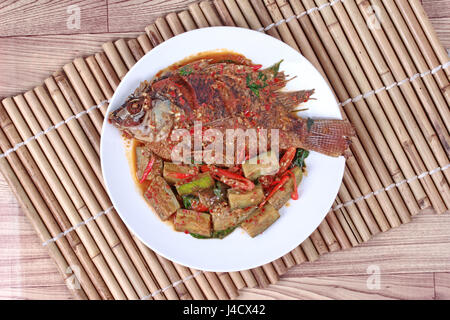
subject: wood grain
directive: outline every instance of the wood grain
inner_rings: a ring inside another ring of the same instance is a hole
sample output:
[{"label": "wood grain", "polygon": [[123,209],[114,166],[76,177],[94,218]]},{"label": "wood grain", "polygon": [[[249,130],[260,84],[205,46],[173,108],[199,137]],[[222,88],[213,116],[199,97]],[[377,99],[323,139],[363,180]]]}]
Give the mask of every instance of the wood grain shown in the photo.
[{"label": "wood grain", "polygon": [[[305,263],[289,270],[276,285],[271,285],[265,289],[242,289],[239,299],[450,299],[450,213],[438,216],[428,211],[415,216],[411,223],[381,234],[359,247],[326,255],[312,263]],[[160,15],[185,8],[195,0],[152,0],[109,0],[17,1],[0,1],[0,98],[28,90],[41,82],[64,64],[78,57],[101,51],[101,43],[120,38],[132,38],[143,32],[145,26],[155,21]],[[73,299],[65,285],[53,262],[49,257],[2,176],[0,177],[0,299]],[[450,2],[446,0],[422,0],[423,4],[444,46],[450,49]],[[71,5],[80,6],[81,18],[80,29],[67,29],[68,12],[66,8]],[[367,267],[376,264],[380,270],[380,289],[373,290],[367,287]]]}]

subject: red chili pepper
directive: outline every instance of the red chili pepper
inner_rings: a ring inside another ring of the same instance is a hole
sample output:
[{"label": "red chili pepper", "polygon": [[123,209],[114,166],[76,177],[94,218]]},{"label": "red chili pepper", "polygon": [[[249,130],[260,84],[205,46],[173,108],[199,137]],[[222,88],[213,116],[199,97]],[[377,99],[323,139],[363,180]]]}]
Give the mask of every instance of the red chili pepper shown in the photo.
[{"label": "red chili pepper", "polygon": [[152,156],[147,165],[145,169],[142,177],[139,182],[139,183],[143,183],[147,178],[151,171],[155,161],[155,157]]},{"label": "red chili pepper", "polygon": [[262,208],[273,195],[289,180],[289,176],[288,175],[284,175],[270,192],[264,200],[264,201],[259,204],[259,208]]},{"label": "red chili pepper", "polygon": [[196,175],[196,174],[192,173],[194,174],[187,173],[173,172],[169,172],[168,175],[178,179],[184,179],[192,177]]},{"label": "red chili pepper", "polygon": [[215,179],[220,181],[234,188],[235,188],[247,191],[253,190],[255,186],[253,182],[246,178],[238,174],[222,169],[217,168],[213,166],[202,165],[201,170],[202,172],[206,172],[210,171]]},{"label": "red chili pepper", "polygon": [[251,66],[252,70],[253,68],[253,71],[257,71],[263,66],[260,64],[256,65]]},{"label": "red chili pepper", "polygon": [[198,200],[194,200],[192,201],[191,202],[191,206],[193,210],[201,212],[208,212],[209,210],[210,209],[199,201]]},{"label": "red chili pepper", "polygon": [[280,175],[281,175],[288,169],[294,158],[296,153],[296,149],[297,148],[291,147],[287,149],[280,161],[280,168],[277,174]]},{"label": "red chili pepper", "polygon": [[294,186],[293,193],[292,191],[291,198],[294,200],[298,200],[299,196],[298,195],[297,186],[296,177],[294,173],[290,170],[286,172],[293,178]]}]

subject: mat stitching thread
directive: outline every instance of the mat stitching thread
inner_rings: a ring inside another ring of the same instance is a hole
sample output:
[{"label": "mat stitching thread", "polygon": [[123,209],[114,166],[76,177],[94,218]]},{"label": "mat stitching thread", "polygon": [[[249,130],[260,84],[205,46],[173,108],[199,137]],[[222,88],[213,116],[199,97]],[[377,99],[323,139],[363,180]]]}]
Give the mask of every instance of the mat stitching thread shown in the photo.
[{"label": "mat stitching thread", "polygon": [[[445,63],[423,73],[418,73],[412,76],[401,81],[392,83],[391,85],[367,92],[339,103],[338,105],[342,107],[352,102],[358,102],[359,100],[367,98],[382,91],[386,90],[390,90],[396,86],[400,86],[407,82],[412,82],[419,77],[424,77],[430,74],[434,74],[441,70],[450,67],[450,61]],[[43,135],[48,133],[53,130],[69,122],[74,119],[77,119],[84,115],[89,113],[96,109],[101,108],[105,104],[111,102],[108,100],[103,100],[100,104],[90,107],[90,108],[72,116],[67,119],[60,122],[44,130],[29,138],[24,141],[17,144],[0,155],[0,159],[6,157],[11,153],[17,151],[21,147],[27,144]]]},{"label": "mat stitching thread", "polygon": [[[346,207],[363,200],[366,200],[371,197],[375,196],[384,191],[388,191],[395,187],[399,187],[406,183],[410,183],[418,179],[422,179],[427,176],[434,174],[440,171],[444,171],[450,168],[450,163],[445,166],[436,168],[430,171],[422,173],[419,175],[401,181],[390,185],[386,187],[372,192],[363,196],[357,198],[338,205],[332,208],[333,211],[337,211],[343,207]],[[98,219],[101,215],[108,214],[113,208],[112,206],[106,210],[100,212],[94,216],[86,220],[81,222],[67,230],[48,240],[43,243],[43,246],[45,246],[52,242],[56,241],[60,238],[64,236],[68,233],[75,230],[91,221]]]},{"label": "mat stitching thread", "polygon": [[159,294],[160,294],[173,287],[175,287],[192,279],[193,279],[203,273],[204,272],[200,270],[194,273],[195,274],[190,275],[183,279],[181,279],[161,289],[159,289],[152,293],[141,298],[141,300],[146,300]]},{"label": "mat stitching thread", "polygon": [[0,155],[0,159],[6,157],[11,153],[16,151],[21,147],[26,145],[31,142],[31,141],[36,140],[41,136],[50,132],[69,122],[93,111],[100,108],[107,103],[109,103],[109,100],[105,100],[100,103],[101,104],[95,105],[81,112],[71,116],[65,120],[61,121],[58,123],[40,132],[35,135],[30,137],[24,141],[17,144],[13,147],[9,149],[5,152],[1,154]]}]

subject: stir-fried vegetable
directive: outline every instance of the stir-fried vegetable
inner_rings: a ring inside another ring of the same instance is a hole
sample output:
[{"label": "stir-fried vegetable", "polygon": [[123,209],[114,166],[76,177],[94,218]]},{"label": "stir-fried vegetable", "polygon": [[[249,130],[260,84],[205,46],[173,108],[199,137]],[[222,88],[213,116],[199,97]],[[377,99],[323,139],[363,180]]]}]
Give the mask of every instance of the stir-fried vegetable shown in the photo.
[{"label": "stir-fried vegetable", "polygon": [[281,158],[279,162],[275,152],[269,151],[251,159],[246,159],[244,163],[227,169],[209,165],[181,165],[169,162],[165,162],[150,152],[146,145],[138,145],[136,149],[136,173],[141,186],[147,188],[143,194],[147,201],[155,210],[161,219],[173,221],[175,230],[187,233],[198,239],[223,238],[232,233],[236,228],[241,227],[253,238],[265,230],[280,217],[278,210],[284,206],[288,200],[298,198],[297,188],[301,181],[305,165],[305,160],[309,154],[308,150],[290,148],[281,153]]},{"label": "stir-fried vegetable", "polygon": [[262,202],[264,198],[264,194],[261,185],[257,185],[253,190],[244,192],[236,189],[228,189],[228,201],[231,209],[246,208],[251,206],[255,206]]},{"label": "stir-fried vegetable", "polygon": [[195,177],[189,182],[175,186],[177,190],[180,195],[192,194],[201,190],[204,189],[212,188],[214,185],[214,181],[211,176],[209,172],[205,172],[200,174]]},{"label": "stir-fried vegetable", "polygon": [[274,152],[269,151],[258,156],[254,158],[248,160],[242,164],[242,169],[245,177],[251,180],[254,180],[261,176],[266,175],[273,175],[279,170],[280,166],[278,161],[277,156]]},{"label": "stir-fried vegetable", "polygon": [[258,208],[249,218],[242,222],[241,226],[252,238],[264,231],[277,220],[280,216],[278,212],[272,205],[268,203],[264,206],[262,208]]},{"label": "stir-fried vegetable", "polygon": [[174,224],[176,230],[181,232],[192,233],[208,237],[211,236],[211,215],[204,213],[191,210],[179,209],[176,214]]},{"label": "stir-fried vegetable", "polygon": [[144,196],[148,203],[154,208],[156,212],[162,220],[167,220],[176,210],[180,208],[180,205],[172,190],[165,180],[160,176],[156,176],[144,194]]}]

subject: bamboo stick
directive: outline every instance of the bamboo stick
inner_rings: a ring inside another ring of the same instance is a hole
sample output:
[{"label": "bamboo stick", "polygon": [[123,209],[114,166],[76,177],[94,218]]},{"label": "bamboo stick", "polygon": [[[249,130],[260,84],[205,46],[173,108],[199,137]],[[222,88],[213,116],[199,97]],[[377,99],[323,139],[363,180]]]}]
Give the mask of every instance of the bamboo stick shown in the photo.
[{"label": "bamboo stick", "polygon": [[155,23],[157,28],[161,35],[164,40],[167,40],[174,36],[168,25],[165,19],[161,17],[160,17],[156,19]]},{"label": "bamboo stick", "polygon": [[119,79],[122,80],[125,75],[126,75],[127,71],[126,67],[124,63],[120,57],[114,44],[110,41],[103,44],[102,47],[105,53],[113,68],[116,72]]},{"label": "bamboo stick", "polygon": [[[250,0],[250,2],[255,12],[259,19],[260,23],[264,28],[267,27],[272,24],[272,21],[269,14],[266,9],[262,1],[260,0]],[[271,28],[265,31],[265,32],[270,35],[278,39],[281,39],[280,35],[277,30],[277,28]],[[239,1],[240,5],[245,5],[247,1],[245,0],[243,1]]]},{"label": "bamboo stick", "polygon": [[326,220],[334,234],[342,249],[348,249],[352,247],[353,246],[349,239],[347,237],[346,233],[343,228],[338,219],[335,213],[332,209],[327,215],[325,220]]},{"label": "bamboo stick", "polygon": [[182,11],[178,13],[178,18],[179,16],[180,20],[182,23],[185,30],[188,31],[192,30],[197,29],[197,27],[189,12],[190,11]]},{"label": "bamboo stick", "polygon": [[[418,0],[410,0],[409,4],[410,4],[425,33],[433,49],[439,60],[440,64],[444,64],[449,61],[448,54],[442,45],[438,37],[436,32],[426,14],[420,1]],[[450,70],[448,68],[444,70],[448,78],[450,78]]]},{"label": "bamboo stick", "polygon": [[146,53],[148,52],[153,48],[149,39],[147,35],[146,34],[142,34],[138,36],[137,39],[144,52]]},{"label": "bamboo stick", "polygon": [[[287,24],[286,23],[282,23],[276,27],[283,41],[298,51],[300,51],[299,48],[292,35]],[[272,22],[275,23],[282,20],[284,18],[283,17],[276,3],[272,0],[264,0],[264,3],[269,13],[272,18]]]},{"label": "bamboo stick", "polygon": [[103,72],[94,56],[90,56],[86,58],[85,59],[85,60],[94,76],[102,91],[104,95],[107,99],[111,99],[113,95],[114,92],[111,86]]},{"label": "bamboo stick", "polygon": [[242,276],[248,288],[253,288],[257,286],[258,284],[256,280],[256,279],[251,271],[252,270],[244,270],[240,271],[240,273]]},{"label": "bamboo stick", "polygon": [[176,35],[180,34],[184,32],[184,29],[178,16],[176,13],[172,12],[173,13],[169,13],[166,17],[168,24],[174,35]]},{"label": "bamboo stick", "polygon": [[238,290],[239,290],[245,287],[246,285],[244,280],[239,272],[229,272],[229,274],[233,282]]},{"label": "bamboo stick", "polygon": [[184,283],[181,280],[181,278],[177,272],[172,262],[156,254],[155,255],[162,267],[165,273],[169,279],[175,290],[180,300],[191,300],[192,298]]},{"label": "bamboo stick", "polygon": [[[345,92],[342,86],[339,78],[335,71],[332,63],[316,32],[309,19],[303,18],[299,20],[305,35],[307,35],[309,41],[305,38],[301,42],[302,50],[310,61],[312,61],[319,70],[327,70],[327,74],[323,73],[326,78],[328,76],[334,79],[334,84],[340,91]],[[360,188],[363,194],[369,194],[372,190],[359,164],[353,156],[347,157],[346,166],[351,172],[358,184],[355,188]],[[376,197],[369,197],[366,201],[370,208],[373,215],[382,231],[386,231],[390,228],[389,224],[382,211]],[[296,15],[304,14],[305,10],[299,0],[294,1],[289,1]],[[316,54],[310,55],[311,50],[306,48],[312,46]],[[357,139],[354,142],[358,149],[361,148]],[[344,182],[349,186],[349,182],[344,178]],[[345,116],[345,112],[341,109],[341,113]],[[320,64],[316,63],[318,57]],[[380,200],[386,200],[385,198]]]},{"label": "bamboo stick", "polygon": [[[407,177],[411,177],[420,174],[426,170],[421,158],[399,116],[394,104],[403,104],[402,108],[408,108],[405,104],[398,88],[394,88],[389,91],[391,93],[392,103],[386,91],[378,93],[381,101],[385,104],[384,108],[391,124],[399,139],[402,147],[407,156],[414,171],[409,168],[407,160],[402,160],[402,154],[396,156],[403,171]],[[345,3],[346,8],[349,13],[354,26],[357,29],[359,36],[353,35],[354,38],[361,38],[371,57],[374,67],[370,62],[362,65],[371,67],[366,73],[368,77],[373,83],[373,87],[379,88],[383,86],[382,80],[375,75],[379,74],[386,75],[390,74],[389,70],[376,44],[371,36],[365,20],[362,17],[355,3]],[[435,209],[439,212],[445,211],[446,209],[432,181],[431,177],[428,176],[420,181],[424,189]],[[421,208],[426,208],[429,202],[417,195],[417,186],[414,185],[419,181],[413,181],[410,186],[415,193]],[[385,86],[389,85],[395,81],[391,76],[389,80],[383,82]],[[340,4],[334,8],[338,12],[343,12],[342,5]],[[347,21],[348,17],[344,15],[340,20]],[[414,131],[421,132],[417,126]],[[344,25],[348,22],[343,22]],[[378,72],[374,69],[378,69]]]},{"label": "bamboo stick", "polygon": [[[80,77],[83,81],[87,90],[91,95],[94,100],[94,104],[100,104],[106,100],[106,98],[88,66],[86,62],[83,58],[76,58],[73,62],[73,64]],[[105,103],[99,110],[103,116],[106,114],[106,111],[109,104]]]},{"label": "bamboo stick", "polygon": [[307,259],[301,248],[301,246],[299,246],[292,250],[291,253],[295,260],[296,264],[300,264],[307,261]]},{"label": "bamboo stick", "polygon": [[216,273],[212,272],[205,272],[203,273],[206,278],[216,294],[219,300],[227,300],[230,298],[229,297],[218,277]]},{"label": "bamboo stick", "polygon": [[[359,108],[356,109],[352,104],[345,107],[346,111],[356,128],[359,138],[377,170],[381,185],[389,185],[395,182],[403,181],[404,177],[400,170],[390,149],[372,114],[369,109],[369,105],[372,110],[379,109],[379,103],[374,94],[353,104]],[[335,18],[331,8],[328,7],[320,11],[323,19],[319,19],[319,15],[311,15],[317,17],[312,21],[315,21],[317,27],[322,30],[322,37],[327,41],[334,39],[337,45],[328,45],[328,49],[338,51],[331,55],[337,70],[341,74],[341,78],[350,95],[354,97],[371,90],[371,87],[362,71],[357,59],[346,39],[345,34]],[[397,213],[394,211],[384,211],[392,227],[400,226],[400,219],[404,222],[410,221],[410,217],[406,206],[402,199],[403,198],[410,211],[416,213],[420,211],[416,201],[407,183],[387,192]],[[311,0],[306,2],[309,10],[314,5],[313,1]],[[321,0],[316,0],[315,5],[321,5],[325,3]],[[345,61],[348,65],[352,65],[351,69],[345,66]],[[384,126],[388,126],[388,122],[381,122]],[[359,91],[358,84],[364,89]],[[385,119],[384,113],[378,114]],[[328,24],[329,33],[325,32]],[[344,62],[344,66],[339,64]],[[338,48],[342,54],[339,54]],[[391,129],[389,132],[393,134]],[[391,138],[395,139],[395,135]],[[365,140],[372,138],[372,140]]]},{"label": "bamboo stick", "polygon": [[[154,277],[160,288],[165,288],[164,292],[159,293],[166,296],[170,300],[179,300],[179,298],[173,287],[171,287],[171,283],[169,279],[161,265],[156,257],[155,253],[146,246],[140,240],[133,236],[134,240],[138,247],[140,252],[145,260],[148,266],[150,267],[151,273]],[[153,293],[157,291],[156,290],[151,292]]]},{"label": "bamboo stick", "polygon": [[101,52],[102,53],[97,53],[95,54],[95,58],[100,67],[111,86],[113,90],[116,90],[120,82],[119,78],[116,74],[113,67],[109,61],[105,53]]},{"label": "bamboo stick", "polygon": [[[103,177],[101,173],[101,169],[99,157],[95,150],[90,142],[89,137],[85,134],[79,121],[70,121],[66,124],[75,138],[82,152],[92,167],[99,180],[102,181]],[[68,119],[74,115],[54,79],[51,77],[45,80],[44,82],[48,89],[54,102],[57,105],[59,113],[51,110],[50,112],[47,108],[47,112],[52,119],[54,124],[61,122],[64,119]]]},{"label": "bamboo stick", "polygon": [[215,9],[212,4],[209,0],[199,2],[199,6],[203,13],[210,27],[211,26],[222,26],[223,24]]},{"label": "bamboo stick", "polygon": [[223,272],[219,272],[215,274],[217,275],[217,276],[221,282],[226,292],[230,299],[234,299],[239,296],[238,290],[234,284],[231,277],[229,273]]},{"label": "bamboo stick", "polygon": [[282,261],[283,261],[286,267],[286,271],[284,271],[281,275],[288,271],[288,269],[296,265],[294,257],[292,256],[290,252],[289,253],[285,255],[282,257]]},{"label": "bamboo stick", "polygon": [[[351,235],[347,234],[349,238],[353,235],[357,242],[358,243],[362,243],[364,242],[355,225],[351,218],[351,217],[348,211],[349,211],[349,206],[344,206],[340,208],[340,214],[338,211],[338,216],[342,213],[342,217],[345,221],[351,231]],[[343,203],[339,195],[336,197],[336,201],[337,205],[342,205]]]},{"label": "bamboo stick", "polygon": [[[429,96],[425,90],[422,79],[419,78],[414,81],[401,86],[401,89],[409,90],[411,95],[406,98],[415,99],[414,103],[410,103],[420,127],[424,133],[440,166],[445,166],[448,162],[448,156],[442,146],[449,146],[448,133],[442,130],[438,122],[433,124],[429,119],[440,120],[435,113],[434,107]],[[386,30],[385,34],[388,38],[396,54],[393,58],[396,58],[398,54],[402,58],[398,60],[403,68],[397,72],[405,74],[405,78],[414,74],[416,70],[398,33],[384,7],[383,3],[377,0],[373,3],[379,6],[382,19],[382,27]],[[450,182],[450,173],[447,171],[443,173],[446,177],[448,182]],[[440,139],[435,139],[436,134]],[[417,94],[414,93],[414,89]]]},{"label": "bamboo stick", "polygon": [[[216,290],[215,291],[205,275],[203,271],[195,270],[197,269],[190,268],[190,271],[193,275],[196,275],[195,279],[202,292],[208,300],[217,300],[219,299]],[[177,264],[175,264],[176,268],[185,268]],[[219,288],[219,292],[221,290],[220,286]],[[183,277],[183,274],[182,276],[179,270],[180,275]],[[186,268],[188,271],[189,269]],[[194,299],[196,299],[195,296]]]},{"label": "bamboo stick", "polygon": [[[85,111],[82,105],[77,96],[70,85],[68,80],[65,75],[62,71],[57,71],[53,76],[71,109],[72,109],[74,115]],[[100,150],[100,136],[98,132],[92,122],[89,116],[84,115],[80,117],[79,116],[78,121],[83,129],[95,151],[99,154]]]},{"label": "bamboo stick", "polygon": [[214,0],[213,2],[218,13],[220,17],[223,22],[223,25],[228,26],[236,26],[236,25],[231,15],[228,11],[226,6],[223,0]]},{"label": "bamboo stick", "polygon": [[[356,231],[363,241],[367,241],[371,237],[371,233],[365,223],[362,217],[359,213],[355,205],[356,204],[352,204],[346,208],[352,221],[355,226]],[[339,197],[344,203],[353,200],[349,193],[344,183],[342,183],[338,193]]]},{"label": "bamboo stick", "polygon": [[[237,3],[248,24],[250,29],[257,30],[262,29],[263,27],[253,9],[249,1],[250,0],[237,0]],[[273,29],[269,30],[271,32],[272,30]]]},{"label": "bamboo stick", "polygon": [[318,229],[322,236],[326,244],[329,251],[332,252],[338,251],[342,248],[341,247],[335,236],[332,231],[326,219],[324,219],[319,226]]},{"label": "bamboo stick", "polygon": [[[437,59],[433,59],[433,52],[427,41],[422,41],[425,36],[420,28],[414,28],[418,23],[411,9],[408,4],[402,1],[398,1],[397,4],[391,3],[383,2],[386,10],[389,14],[394,25],[398,31],[400,36],[404,43],[406,48],[409,53],[408,58],[402,57],[402,61],[408,75],[412,76],[418,72],[423,73],[437,66]],[[442,80],[442,88],[448,87],[448,79],[440,77],[437,72],[434,76],[429,74],[419,79],[419,83],[423,86],[423,82],[429,91],[418,91],[419,97],[423,97],[422,102],[433,125],[443,144],[446,142],[450,149],[450,140],[448,132],[450,127],[450,120],[449,101],[445,99],[440,88],[437,84],[435,80]],[[432,59],[434,63],[429,66],[425,60],[426,58]],[[450,154],[450,150],[447,150],[447,154]],[[412,17],[407,17],[409,13]],[[443,72],[439,74],[443,76]],[[434,104],[429,102],[434,101]]]},{"label": "bamboo stick", "polygon": [[[16,154],[12,153],[6,158],[0,159],[0,170],[8,183],[11,187],[23,210],[35,229],[41,241],[44,242],[62,232],[57,223],[53,218],[44,201],[20,162]],[[50,243],[47,247],[50,256],[55,262],[64,280],[67,284],[69,289],[76,298],[81,299],[101,299],[100,295],[69,244],[67,240],[64,238],[57,242]],[[68,283],[73,276],[68,276],[67,270],[74,269],[76,265],[80,273],[75,275],[82,288],[76,288]],[[7,139],[2,130],[0,130],[0,138],[1,150],[4,152],[11,147]],[[14,171],[11,165],[15,167]]]},{"label": "bamboo stick", "polygon": [[[75,67],[73,63],[69,63],[62,67],[67,76],[70,82],[81,102],[86,110],[90,108],[96,104],[92,98],[89,92],[84,84]],[[101,134],[102,127],[103,123],[103,117],[101,113],[98,109],[96,109],[89,112],[89,116],[91,119],[99,134]]]},{"label": "bamboo stick", "polygon": [[153,46],[157,46],[159,44],[164,41],[155,24],[153,24],[146,27],[145,30],[149,39]]},{"label": "bamboo stick", "polygon": [[[393,6],[390,4],[385,4],[386,8],[392,13],[393,19],[403,38],[419,72],[423,73],[438,66],[439,62],[421,27],[410,6],[407,1],[400,0],[396,2],[397,6]],[[450,103],[450,98],[449,81],[443,70],[440,70],[433,75],[428,75],[423,78],[425,83],[432,98],[436,105],[444,124],[446,124],[447,132],[450,130],[450,112],[448,107]],[[400,11],[405,21],[399,17]]]},{"label": "bamboo stick", "polygon": [[[357,73],[362,68],[352,68],[355,79],[362,92],[367,92],[382,87],[382,81],[376,76],[376,71],[365,49],[341,3],[337,3],[332,9],[328,8],[321,11],[327,23],[336,35],[337,43],[341,43],[341,47],[344,46],[343,52],[347,52],[344,56],[351,62],[353,66],[357,66],[356,54],[365,73]],[[386,116],[384,110],[392,110],[394,107],[385,91],[379,93],[379,99],[374,95],[366,99],[371,111],[358,108],[363,119],[369,119],[372,114],[378,123],[378,127],[365,126],[371,131],[371,136],[375,137],[375,132],[381,131],[381,135],[389,142],[389,148],[384,140],[378,141],[378,148],[395,182],[403,181],[405,178],[402,172],[407,176],[415,176],[414,171],[393,129],[389,120]],[[414,198],[420,203],[424,205],[422,209],[430,205],[429,201],[419,181],[414,181],[408,185],[412,188],[399,189],[411,213],[416,215],[421,209],[417,204]],[[404,211],[398,210],[399,215],[403,223],[410,221],[409,215],[403,214]],[[355,53],[353,56],[349,45],[346,45],[345,37],[346,35]],[[333,13],[333,9],[341,22],[342,27],[339,26],[338,21]],[[322,6],[325,3],[321,0],[315,3]],[[389,150],[390,147],[392,154],[381,150]],[[377,107],[379,101],[384,108]],[[395,160],[397,160],[399,167],[395,164]],[[372,124],[372,119],[367,121]],[[370,84],[367,78],[372,81]],[[374,139],[376,143],[378,139]]]},{"label": "bamboo stick", "polygon": [[[38,140],[46,156],[55,167],[62,165],[67,171],[57,170],[56,171],[60,178],[69,194],[80,198],[80,203],[86,205],[91,215],[83,219],[86,219],[104,210],[99,204],[72,157],[75,153],[82,155],[76,142],[72,142],[67,148],[56,130],[46,134],[46,139],[42,139]],[[116,256],[119,266],[116,270],[116,277],[129,298],[137,299],[136,291],[141,298],[149,293],[126,253],[119,239],[105,215],[96,220],[99,230],[102,234],[111,252]],[[41,104],[33,91],[29,91],[24,94],[26,100],[19,99],[20,110],[33,134],[37,134],[44,127],[49,127],[51,122],[43,109]],[[67,132],[68,128],[63,126],[57,130],[61,132]],[[71,147],[72,155],[67,149]],[[74,147],[78,148],[73,151]],[[85,166],[82,170],[86,170]],[[32,107],[34,115],[31,110]]]},{"label": "bamboo stick", "polygon": [[130,39],[127,43],[130,50],[135,60],[138,61],[145,55],[144,51],[139,43],[137,39]]},{"label": "bamboo stick", "polygon": [[[27,148],[20,148],[14,153],[9,155],[15,160],[11,162],[18,176],[23,182],[25,189],[30,196],[41,216],[49,227],[53,216],[59,226],[60,230],[68,230],[72,225],[65,215],[63,210],[32,157]],[[103,299],[112,299],[111,293],[102,278],[77,234],[78,233],[71,232],[64,237],[69,243],[79,258],[86,271]],[[22,140],[18,133],[14,128],[1,103],[0,104],[0,127],[5,128],[5,132],[10,142],[16,144]],[[28,174],[36,185],[38,192],[32,188],[34,184],[26,182],[27,174],[22,172],[23,170],[20,166],[20,161],[25,167]],[[6,137],[1,138],[2,148],[10,149],[10,145]],[[43,198],[51,212],[50,216],[45,209],[46,205],[39,205],[41,198]],[[52,234],[57,235],[60,233],[55,229]],[[7,103],[14,103],[10,100],[6,100]],[[17,155],[21,161],[15,159]],[[64,240],[59,241],[64,243]],[[50,228],[50,231],[54,229]]]},{"label": "bamboo stick", "polygon": [[266,288],[270,283],[266,276],[266,275],[261,267],[257,267],[257,268],[250,269],[253,274],[260,288]]},{"label": "bamboo stick", "polygon": [[319,258],[319,254],[316,249],[313,243],[310,238],[307,238],[306,240],[301,243],[301,245],[300,245],[308,260],[308,261],[312,262],[318,259]]},{"label": "bamboo stick", "polygon": [[[274,268],[275,264],[274,263],[270,263],[261,266],[264,271],[270,283],[273,284],[277,283],[279,279],[278,272],[276,272]],[[285,266],[284,269],[286,269]],[[283,273],[282,271],[281,273]]]},{"label": "bamboo stick", "polygon": [[[191,273],[188,268],[180,265],[174,262],[173,265],[177,271],[177,272],[194,300],[201,300],[205,299],[204,292],[207,299],[211,299],[206,294],[213,290],[207,291],[203,286],[201,291],[199,285],[202,283],[207,282],[203,274],[195,273]],[[190,279],[186,280],[188,277],[192,277]],[[214,294],[214,292],[211,293]],[[218,299],[217,298],[212,299]]]},{"label": "bamboo stick", "polygon": [[[438,152],[442,152],[442,146],[437,142],[439,147],[435,149],[434,134],[429,131],[430,125],[410,84],[406,83],[397,88],[389,89],[389,94],[396,95],[395,97],[401,105],[397,110],[413,141],[424,162],[427,171],[432,170],[439,166],[443,162],[434,158],[432,151]],[[386,63],[381,59],[372,60],[377,63],[377,68],[379,72],[382,76],[383,81],[402,81],[406,76],[394,50],[388,40],[385,33],[373,28],[371,32],[374,38],[383,58],[386,59]],[[445,180],[444,173],[438,172],[431,176],[437,189],[438,189],[447,207],[449,207],[447,199],[450,199],[447,182]],[[361,13],[366,19],[372,19],[372,15],[367,13],[367,3],[358,1],[357,3]],[[386,70],[392,70],[388,73],[380,73]],[[426,142],[430,140],[430,145]]]},{"label": "bamboo stick", "polygon": [[249,26],[243,14],[239,8],[235,0],[224,0],[224,3],[229,13],[232,17],[236,25],[236,26],[244,28],[249,28]]},{"label": "bamboo stick", "polygon": [[[376,221],[370,210],[366,201],[357,201],[355,204],[359,210],[363,219],[364,219],[365,223],[369,230],[371,235],[379,234],[380,230]],[[349,170],[345,170],[344,173],[345,178],[344,183],[345,190],[342,192],[351,194],[348,196],[344,195],[344,201],[349,201],[349,199],[359,199],[363,196],[358,187],[351,174]],[[357,216],[354,220],[359,218]]]},{"label": "bamboo stick", "polygon": [[313,243],[319,255],[322,255],[328,252],[328,249],[325,242],[322,237],[318,229],[316,229],[309,237]]},{"label": "bamboo stick", "polygon": [[[127,299],[113,274],[106,263],[107,259],[113,269],[119,266],[111,254],[109,247],[105,246],[106,242],[103,237],[97,243],[93,238],[91,231],[94,236],[99,235],[99,230],[95,224],[81,225],[76,231],[87,250],[89,255],[102,276],[115,299]],[[72,193],[74,204],[66,192],[52,168],[58,169],[63,167],[59,164],[58,166],[51,166],[36,141],[32,141],[27,144],[27,148],[30,152],[40,168],[56,197],[61,205],[69,220],[71,225],[77,225],[83,221],[82,217],[87,217],[89,214],[86,207]],[[19,142],[29,138],[32,134],[18,110],[14,102],[10,97],[2,101],[5,108],[13,121],[14,126],[11,125],[2,128],[9,131],[15,130],[14,125],[19,131],[21,138]],[[22,96],[19,96],[14,99],[22,103],[26,103]],[[96,244],[100,244],[100,249],[103,249],[104,258]],[[12,145],[18,143],[17,141],[11,141]],[[46,140],[46,136],[42,136],[41,140]]]},{"label": "bamboo stick", "polygon": [[131,52],[126,42],[123,38],[120,39],[114,42],[114,44],[122,59],[128,69],[132,69],[131,68],[136,62],[136,61]]},{"label": "bamboo stick", "polygon": [[[108,197],[100,181],[97,177],[102,174],[98,171],[96,176],[91,165],[84,156],[75,139],[69,131],[67,127],[60,127],[59,133],[67,148],[80,169],[78,173],[75,170],[74,174],[79,174],[83,173],[86,183],[79,182],[79,190],[85,200],[93,207],[91,212],[99,212],[112,207],[112,203],[108,199]],[[143,287],[143,283],[140,278],[141,276],[148,288],[153,292],[159,289],[152,279],[136,247],[124,225],[113,209],[107,216],[114,230],[108,229],[110,233],[116,232],[126,251],[129,255],[134,265],[130,263],[128,259],[125,259],[129,269],[134,274],[131,274],[131,280],[141,288],[141,297],[149,294]],[[43,87],[37,87],[35,91],[48,114],[52,115],[52,119],[53,123],[58,123],[61,118],[57,116],[58,112],[52,102],[46,91]],[[41,105],[32,94],[28,93],[25,96],[36,113],[39,114],[38,119],[42,126],[49,125],[50,121],[44,114],[37,111],[42,109]],[[60,152],[66,155],[66,150],[61,146]],[[71,165],[70,158],[67,158],[68,164]],[[136,271],[139,273],[140,277],[138,277]],[[57,139],[55,143],[60,143]]]},{"label": "bamboo stick", "polygon": [[199,6],[198,3],[193,3],[188,6],[188,7],[190,14],[191,12],[192,17],[196,24],[198,28],[201,28],[208,27],[208,23]]},{"label": "bamboo stick", "polygon": [[[278,275],[282,275],[287,272],[287,267],[285,264],[283,259],[281,258],[280,258],[271,262],[271,264],[273,267],[274,268],[267,267],[269,268],[264,268],[264,266],[262,266],[268,278],[269,279],[277,277]],[[272,275],[269,275],[268,272],[272,272]]]}]

